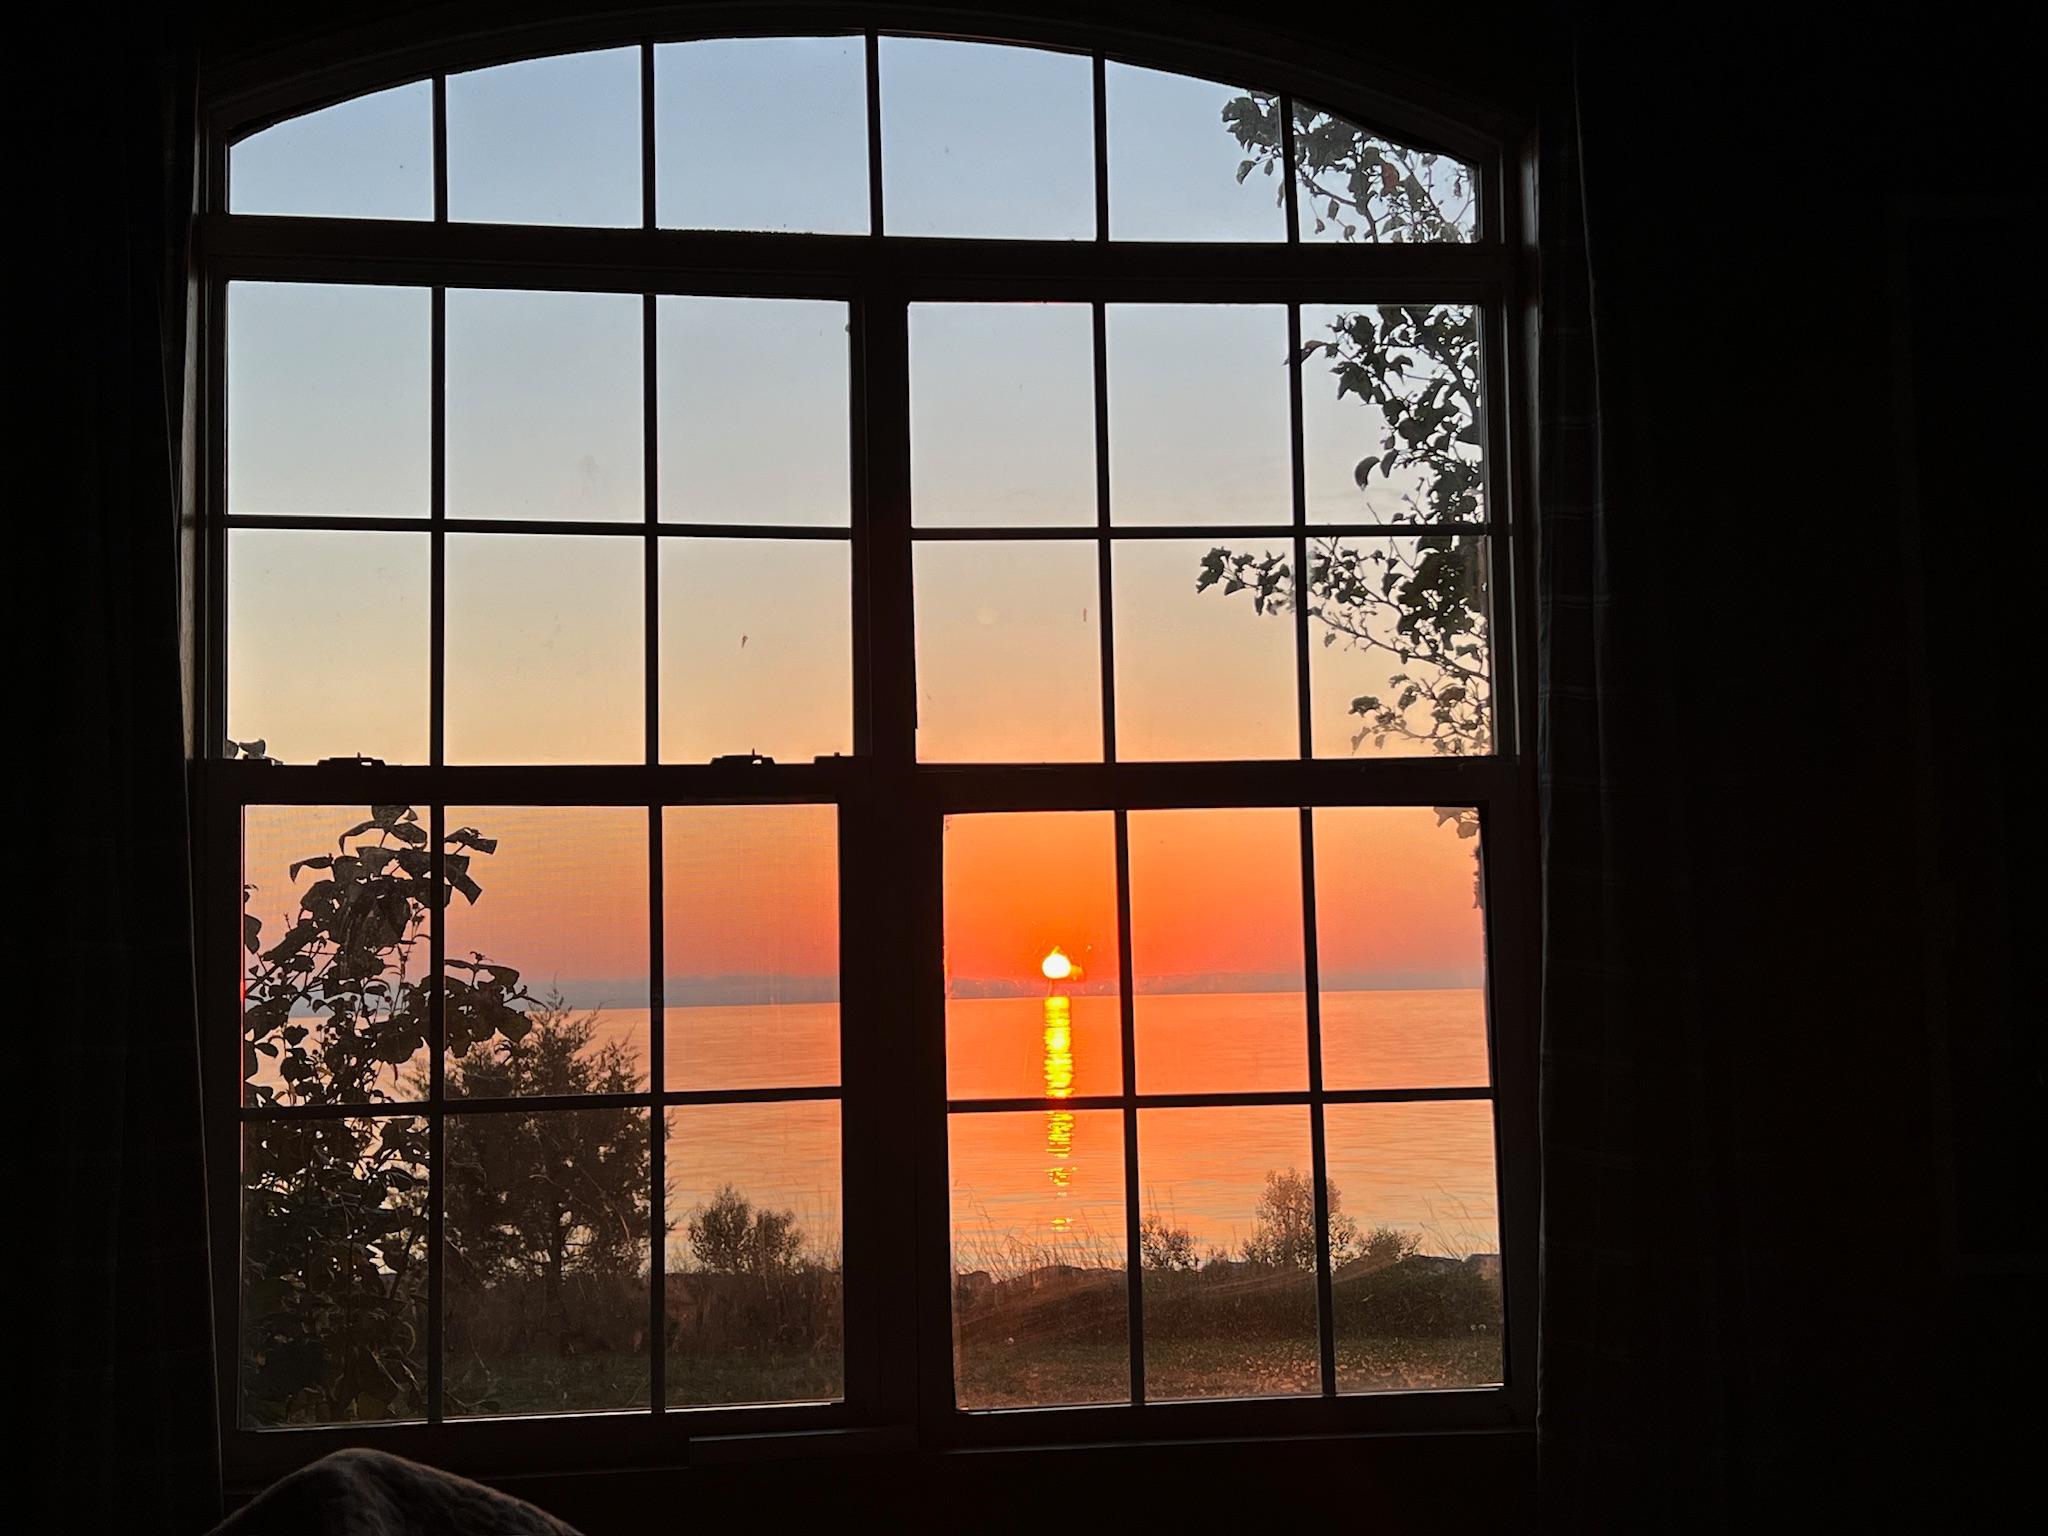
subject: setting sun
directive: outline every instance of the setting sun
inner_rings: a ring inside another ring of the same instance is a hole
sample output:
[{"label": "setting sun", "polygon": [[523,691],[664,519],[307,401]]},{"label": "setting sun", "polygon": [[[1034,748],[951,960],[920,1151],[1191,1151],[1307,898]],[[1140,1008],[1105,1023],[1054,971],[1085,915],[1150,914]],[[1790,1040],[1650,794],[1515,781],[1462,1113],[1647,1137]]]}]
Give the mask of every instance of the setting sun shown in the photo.
[{"label": "setting sun", "polygon": [[1044,958],[1041,964],[1041,971],[1045,978],[1052,981],[1058,981],[1077,978],[1080,971],[1056,945]]}]

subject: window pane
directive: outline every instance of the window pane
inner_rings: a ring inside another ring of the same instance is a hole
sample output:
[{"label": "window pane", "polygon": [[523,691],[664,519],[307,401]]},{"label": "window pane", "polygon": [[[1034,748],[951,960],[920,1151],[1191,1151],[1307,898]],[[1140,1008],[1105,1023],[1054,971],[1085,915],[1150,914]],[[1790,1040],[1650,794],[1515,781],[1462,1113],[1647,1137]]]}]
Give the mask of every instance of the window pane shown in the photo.
[{"label": "window pane", "polygon": [[232,146],[229,161],[229,208],[236,214],[404,219],[433,218],[433,111],[431,82],[422,81],[356,98],[281,122]]},{"label": "window pane", "polygon": [[1290,426],[1286,312],[1281,306],[1111,305],[1106,316],[1112,521],[1120,525],[1288,523],[1292,515]]},{"label": "window pane", "polygon": [[445,1411],[449,1416],[561,1413],[647,1407],[650,1393],[650,1356],[647,1346],[650,1207],[650,1136],[646,1109],[452,1115],[446,1124]]},{"label": "window pane", "polygon": [[1274,101],[1228,85],[1111,62],[1106,67],[1110,234],[1113,239],[1200,241],[1272,241],[1285,239],[1285,209],[1277,171],[1258,175],[1238,132],[1260,132]]},{"label": "window pane", "polygon": [[[1492,752],[1491,680],[1489,638],[1489,561],[1484,537],[1443,533],[1399,538],[1314,539],[1309,543],[1312,574],[1309,623],[1312,731],[1316,756],[1470,754]],[[1248,612],[1245,593],[1221,599]]]},{"label": "window pane", "polygon": [[698,763],[720,755],[755,752],[789,763],[852,750],[850,549],[843,541],[672,538],[661,540],[661,756],[665,762]]},{"label": "window pane", "polygon": [[893,235],[1012,238],[1089,239],[1095,235],[1092,65],[1087,57],[1035,49],[916,38],[884,37],[880,42],[882,144],[886,231]]},{"label": "window pane", "polygon": [[1097,549],[1092,541],[1030,541],[920,543],[914,552],[917,652],[918,756],[921,761],[1041,762],[1102,760]]},{"label": "window pane", "polygon": [[430,296],[427,289],[240,282],[229,285],[227,358],[228,510],[234,514],[426,517],[430,511]]},{"label": "window pane", "polygon": [[1122,1077],[1114,818],[1108,811],[956,815],[946,820],[943,899],[947,1003],[948,1095],[952,1098],[1071,1097],[1122,1092]]},{"label": "window pane", "polygon": [[263,743],[263,755],[301,764],[332,756],[372,756],[393,763],[425,763],[429,754],[429,540],[426,534],[308,530],[233,529],[228,536],[228,736],[232,742]]},{"label": "window pane", "polygon": [[1094,526],[1097,518],[1092,319],[1088,306],[1066,304],[919,304],[910,306],[912,493],[915,523],[928,527]]},{"label": "window pane", "polygon": [[1129,814],[1131,936],[1138,1089],[1146,1093],[1299,1090],[1307,1087],[1299,815],[1290,809],[1140,811]]},{"label": "window pane", "polygon": [[[649,980],[648,812],[640,807],[449,806],[443,815],[452,861],[468,861],[451,870],[472,880],[449,905],[445,918],[447,1093],[453,1098],[636,1092],[646,1086]],[[471,851],[495,845],[486,860]]]},{"label": "window pane", "polygon": [[669,1109],[667,1113],[668,1211],[675,1225],[667,1240],[665,1295],[668,1403],[673,1406],[834,1400],[844,1395],[839,1105],[834,1101],[703,1105]]},{"label": "window pane", "polygon": [[1221,585],[1198,586],[1217,549],[1206,540],[1118,541],[1113,553],[1117,731],[1117,757],[1123,761],[1218,760],[1298,757],[1299,751],[1291,584],[1286,567],[1292,555],[1284,541],[1263,547],[1261,558],[1277,557],[1275,591],[1259,611],[1256,591],[1226,595]]},{"label": "window pane", "polygon": [[1298,102],[1294,106],[1298,189],[1297,220],[1302,240],[1402,243],[1470,242],[1478,237],[1478,207],[1474,170],[1449,157],[1393,143],[1348,120]]},{"label": "window pane", "polygon": [[673,1091],[834,1085],[839,1075],[839,973],[837,813],[830,805],[667,806],[664,811],[664,917],[666,1086]]},{"label": "window pane", "polygon": [[655,48],[656,202],[661,227],[864,234],[870,230],[864,42],[860,37],[819,38],[732,38],[659,45]]},{"label": "window pane", "polygon": [[640,540],[602,537],[450,534],[447,539],[446,756],[451,763],[637,762],[644,759],[643,620],[643,550]]},{"label": "window pane", "polygon": [[640,299],[632,295],[451,289],[447,297],[447,511],[456,517],[641,521],[645,518]]},{"label": "window pane", "polygon": [[1325,1086],[1337,1089],[1485,1086],[1489,1080],[1483,915],[1479,905],[1478,818],[1470,808],[1361,807],[1319,808],[1314,812],[1320,1014]]},{"label": "window pane", "polygon": [[253,1123],[243,1128],[240,1305],[240,1419],[249,1428],[425,1418],[427,1410],[427,1331],[428,1135],[425,1120],[409,1117]]},{"label": "window pane", "polygon": [[1340,1392],[1482,1386],[1502,1382],[1502,1285],[1491,1104],[1483,1101],[1329,1105],[1324,1114],[1331,1196],[1334,1327]]},{"label": "window pane", "polygon": [[421,982],[428,968],[428,924],[432,898],[428,817],[405,806],[251,806],[244,811],[242,863],[244,892],[243,1059],[244,1099],[249,1105],[354,1103],[425,1098],[429,999]]},{"label": "window pane", "polygon": [[449,218],[458,221],[567,225],[638,226],[642,223],[640,61],[637,47],[545,57],[448,76],[446,91]]},{"label": "window pane", "polygon": [[848,306],[834,301],[661,296],[657,301],[659,513],[667,521],[844,526],[850,523]]},{"label": "window pane", "polygon": [[1130,1395],[1122,1113],[1114,1110],[957,1114],[950,1121],[955,1403],[966,1410],[1128,1401]]},{"label": "window pane", "polygon": [[1306,1106],[1140,1110],[1141,1241],[1147,1397],[1152,1400],[1306,1394],[1318,1392],[1320,1379],[1309,1119]]},{"label": "window pane", "polygon": [[1300,321],[1302,345],[1319,347],[1302,362],[1304,477],[1309,522],[1483,522],[1486,512],[1479,404],[1483,394],[1477,312],[1466,306],[1346,308],[1304,305]]}]

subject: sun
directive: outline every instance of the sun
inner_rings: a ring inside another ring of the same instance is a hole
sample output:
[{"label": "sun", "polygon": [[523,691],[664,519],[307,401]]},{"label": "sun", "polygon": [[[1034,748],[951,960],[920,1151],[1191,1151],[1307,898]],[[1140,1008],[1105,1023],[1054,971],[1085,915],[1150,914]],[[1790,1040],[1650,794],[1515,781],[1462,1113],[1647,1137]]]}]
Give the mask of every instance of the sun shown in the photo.
[{"label": "sun", "polygon": [[1043,958],[1040,969],[1045,978],[1052,981],[1072,979],[1078,975],[1078,970],[1060,948],[1055,946]]}]

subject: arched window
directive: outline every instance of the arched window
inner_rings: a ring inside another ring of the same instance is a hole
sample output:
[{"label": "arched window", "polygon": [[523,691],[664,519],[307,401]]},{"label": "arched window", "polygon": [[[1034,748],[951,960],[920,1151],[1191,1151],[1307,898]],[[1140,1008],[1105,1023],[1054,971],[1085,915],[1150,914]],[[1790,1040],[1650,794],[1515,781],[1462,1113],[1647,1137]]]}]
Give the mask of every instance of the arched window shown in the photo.
[{"label": "arched window", "polygon": [[1161,57],[867,32],[835,37],[639,38],[507,62],[476,52],[326,105],[252,95],[221,100],[203,250],[208,299],[206,920],[227,1431],[241,1465],[295,1460],[338,1437],[486,1459],[549,1445],[655,1457],[689,1435],[913,1426],[931,1444],[1528,1421],[1526,731],[1516,702],[1513,447],[1506,423],[1517,265],[1503,145],[1382,102],[1323,98],[1184,46]]}]

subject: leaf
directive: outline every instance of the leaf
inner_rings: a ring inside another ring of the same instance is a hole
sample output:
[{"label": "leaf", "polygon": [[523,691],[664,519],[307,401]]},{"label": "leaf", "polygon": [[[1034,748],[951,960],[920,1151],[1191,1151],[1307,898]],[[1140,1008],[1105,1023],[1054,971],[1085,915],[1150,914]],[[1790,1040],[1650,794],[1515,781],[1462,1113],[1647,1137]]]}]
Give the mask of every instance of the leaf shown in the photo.
[{"label": "leaf", "polygon": [[1241,162],[1236,172],[1236,182],[1241,185],[1254,167],[1256,163],[1253,159],[1247,159]]},{"label": "leaf", "polygon": [[1362,490],[1366,488],[1369,475],[1374,467],[1381,462],[1380,456],[1374,455],[1360,460],[1354,471],[1354,483]]}]

